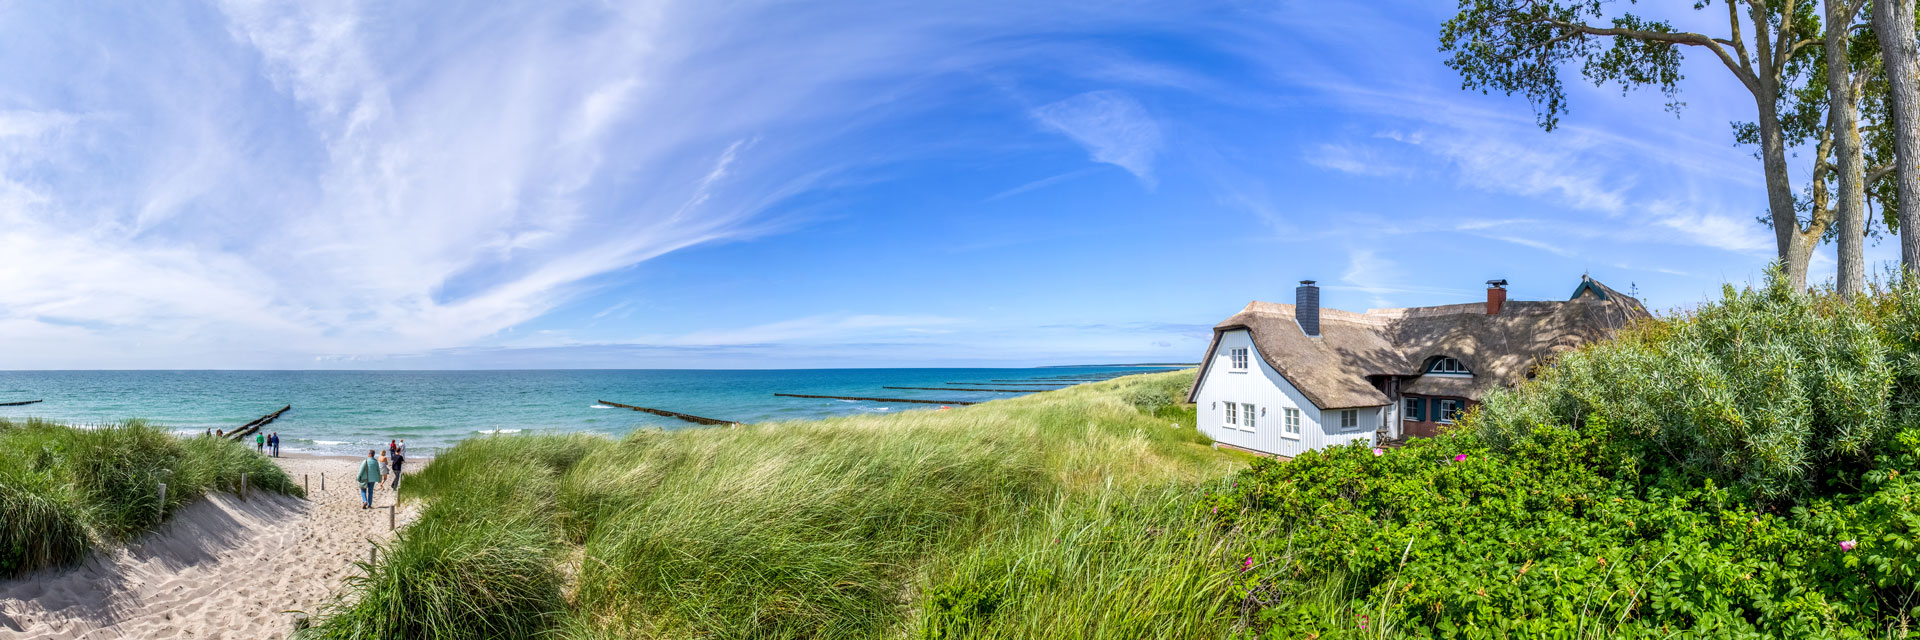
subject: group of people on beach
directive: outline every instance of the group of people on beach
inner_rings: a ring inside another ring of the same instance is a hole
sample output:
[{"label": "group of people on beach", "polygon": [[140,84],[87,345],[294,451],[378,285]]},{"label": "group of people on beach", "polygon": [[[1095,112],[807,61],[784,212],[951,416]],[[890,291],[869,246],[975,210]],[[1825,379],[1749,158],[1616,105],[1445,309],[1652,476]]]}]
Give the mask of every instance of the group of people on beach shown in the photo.
[{"label": "group of people on beach", "polygon": [[361,485],[363,509],[371,509],[373,496],[376,490],[391,478],[391,488],[397,491],[403,472],[405,444],[403,440],[390,441],[386,451],[369,450],[368,457],[362,464],[356,479]]},{"label": "group of people on beach", "polygon": [[280,457],[280,440],[276,431],[269,434],[264,434],[256,433],[256,451],[267,452],[273,457]]}]

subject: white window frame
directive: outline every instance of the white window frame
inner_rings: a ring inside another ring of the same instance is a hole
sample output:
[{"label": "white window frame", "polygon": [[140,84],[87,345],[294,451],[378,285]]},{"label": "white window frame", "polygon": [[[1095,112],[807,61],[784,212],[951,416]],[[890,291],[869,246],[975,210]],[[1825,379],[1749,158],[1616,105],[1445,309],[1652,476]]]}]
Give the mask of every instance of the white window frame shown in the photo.
[{"label": "white window frame", "polygon": [[1433,361],[1426,371],[1428,375],[1458,376],[1471,377],[1472,373],[1459,359],[1451,357],[1442,357]]},{"label": "white window frame", "polygon": [[1358,426],[1358,421],[1357,417],[1358,413],[1357,409],[1347,409],[1340,412],[1340,424],[1341,428],[1354,428]]},{"label": "white window frame", "polygon": [[1250,403],[1242,403],[1241,406],[1243,418],[1241,424],[1242,430],[1249,432],[1254,432],[1256,423],[1257,407]]},{"label": "white window frame", "polygon": [[1301,427],[1300,409],[1290,407],[1284,409],[1282,436],[1293,439],[1300,439]]},{"label": "white window frame", "polygon": [[1238,404],[1230,401],[1225,403],[1224,423],[1231,428],[1237,428],[1238,422],[1237,416],[1238,410]]},{"label": "white window frame", "polygon": [[1436,414],[1433,421],[1444,424],[1450,424],[1454,423],[1458,413],[1465,411],[1464,402],[1459,400],[1442,398],[1437,401]]},{"label": "white window frame", "polygon": [[1246,372],[1249,368],[1250,361],[1249,354],[1249,349],[1245,347],[1236,347],[1229,350],[1230,364],[1230,369],[1235,372]]}]

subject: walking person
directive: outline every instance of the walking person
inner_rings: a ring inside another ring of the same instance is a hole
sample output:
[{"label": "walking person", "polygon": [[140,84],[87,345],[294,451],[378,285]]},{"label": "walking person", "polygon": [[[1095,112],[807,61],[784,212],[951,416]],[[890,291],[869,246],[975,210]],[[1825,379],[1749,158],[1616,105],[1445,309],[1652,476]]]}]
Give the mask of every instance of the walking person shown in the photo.
[{"label": "walking person", "polygon": [[397,492],[403,473],[404,453],[397,451],[391,457],[392,483],[392,488]]},{"label": "walking person", "polygon": [[379,462],[376,458],[376,450],[369,450],[368,457],[362,464],[356,479],[360,483],[363,500],[363,509],[371,509],[374,489],[383,477]]},{"label": "walking person", "polygon": [[389,454],[383,451],[380,455],[380,470],[381,476],[380,481],[383,486],[385,484],[388,476],[388,469],[391,464]]}]

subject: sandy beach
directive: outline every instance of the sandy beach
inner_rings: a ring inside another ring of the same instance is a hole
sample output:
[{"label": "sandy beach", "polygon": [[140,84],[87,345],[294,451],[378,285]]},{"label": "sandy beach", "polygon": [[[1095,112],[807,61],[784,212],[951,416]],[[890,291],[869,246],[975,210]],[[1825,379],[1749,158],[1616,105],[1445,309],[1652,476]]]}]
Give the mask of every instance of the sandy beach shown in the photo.
[{"label": "sandy beach", "polygon": [[[288,457],[274,460],[298,482],[310,477],[309,501],[258,492],[243,500],[231,494],[217,493],[171,516],[164,525],[122,548],[99,551],[80,565],[32,574],[0,583],[0,639],[195,638],[286,638],[298,611],[314,611],[356,570],[351,562],[367,558],[371,542],[390,538],[388,509],[361,510],[357,487],[351,482],[360,459],[345,457]],[[395,504],[395,493],[385,488],[374,497],[377,508]],[[393,514],[401,527],[413,518],[412,504]],[[409,464],[411,472],[425,463]]]}]

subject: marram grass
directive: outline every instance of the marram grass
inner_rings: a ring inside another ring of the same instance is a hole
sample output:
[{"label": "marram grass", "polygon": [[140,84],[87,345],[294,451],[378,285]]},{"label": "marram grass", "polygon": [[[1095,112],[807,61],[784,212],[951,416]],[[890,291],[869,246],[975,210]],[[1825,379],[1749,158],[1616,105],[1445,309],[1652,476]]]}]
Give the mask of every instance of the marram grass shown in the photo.
[{"label": "marram grass", "polygon": [[423,514],[305,635],[310,638],[647,638],[1226,637],[1236,621],[1227,590],[1247,535],[1190,526],[1205,480],[1222,478],[1240,461],[1217,452],[1194,430],[1192,410],[1179,405],[1192,373],[1137,376],[952,410],[664,432],[640,431],[618,441],[584,436],[497,436],[468,440],[439,457],[403,488],[403,497],[429,502]]},{"label": "marram grass", "polygon": [[301,491],[276,464],[239,443],[208,437],[181,438],[137,420],[91,428],[78,428],[40,420],[0,421],[0,515],[0,577],[76,562],[97,545],[124,541],[154,526],[161,514],[159,483],[167,483],[165,513],[170,513],[202,497],[209,490],[234,490],[243,472],[256,489],[299,495]]}]

